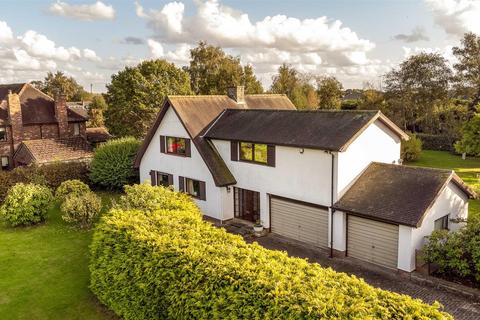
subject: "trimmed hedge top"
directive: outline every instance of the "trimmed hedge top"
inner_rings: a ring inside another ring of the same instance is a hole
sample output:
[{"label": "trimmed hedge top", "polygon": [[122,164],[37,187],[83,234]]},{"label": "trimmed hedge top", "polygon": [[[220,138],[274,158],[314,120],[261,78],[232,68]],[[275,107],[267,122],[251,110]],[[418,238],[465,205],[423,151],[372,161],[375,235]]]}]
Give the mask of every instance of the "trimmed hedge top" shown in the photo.
[{"label": "trimmed hedge top", "polygon": [[[126,319],[316,319],[320,318],[363,319],[452,319],[449,315],[441,311],[439,304],[428,305],[409,297],[374,288],[358,278],[326,269],[302,259],[289,257],[286,253],[266,249],[256,244],[247,244],[241,237],[233,235],[202,220],[200,212],[187,203],[188,210],[178,208],[178,200],[174,205],[166,203],[162,210],[148,211],[115,209],[105,216],[97,227],[91,247],[91,288],[101,302]],[[152,187],[162,193],[175,192],[159,187]]]}]

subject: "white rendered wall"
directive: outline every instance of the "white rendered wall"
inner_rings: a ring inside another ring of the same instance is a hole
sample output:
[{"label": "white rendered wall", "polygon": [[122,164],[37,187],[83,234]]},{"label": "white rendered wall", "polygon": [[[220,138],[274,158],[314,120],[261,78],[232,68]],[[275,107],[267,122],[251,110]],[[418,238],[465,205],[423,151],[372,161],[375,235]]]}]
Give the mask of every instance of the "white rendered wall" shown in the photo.
[{"label": "white rendered wall", "polygon": [[338,154],[338,183],[337,194],[339,198],[346,192],[351,184],[371,162],[393,163],[397,163],[400,158],[400,152],[401,142],[400,138],[381,122],[377,120],[360,134],[350,145],[347,150]]},{"label": "white rendered wall", "polygon": [[218,219],[223,220],[222,213],[222,189],[227,189],[216,187],[210,172],[200,155],[192,140],[191,143],[191,157],[183,157],[165,154],[160,152],[160,135],[186,138],[190,139],[189,135],[178,118],[171,106],[167,111],[142,158],[140,166],[140,182],[150,181],[150,170],[154,170],[163,172],[173,174],[175,191],[179,189],[179,176],[190,178],[206,182],[206,201],[194,199],[201,210],[205,215]]},{"label": "white rendered wall", "polygon": [[264,165],[238,161],[231,161],[230,141],[213,140],[213,142],[221,156],[236,179],[237,183],[235,187],[256,191],[260,193],[260,213],[261,219],[265,227],[270,227],[268,194],[275,195],[321,205],[326,206],[330,206],[331,202],[330,196],[331,190],[331,155],[319,150],[306,149],[301,153],[301,148],[276,146],[276,163],[275,167],[271,167]]},{"label": "white rendered wall", "polygon": [[[428,211],[419,228],[413,228],[404,226],[400,226],[400,230],[405,229],[404,233],[400,232],[399,247],[399,269],[412,272],[415,268],[415,250],[421,250],[425,243],[426,239],[434,230],[434,221],[448,214],[450,219],[460,218],[464,219],[468,219],[468,198],[454,183],[450,182],[440,194],[432,207]],[[449,220],[449,227],[451,231],[457,230],[465,224],[463,223],[454,223]]]}]

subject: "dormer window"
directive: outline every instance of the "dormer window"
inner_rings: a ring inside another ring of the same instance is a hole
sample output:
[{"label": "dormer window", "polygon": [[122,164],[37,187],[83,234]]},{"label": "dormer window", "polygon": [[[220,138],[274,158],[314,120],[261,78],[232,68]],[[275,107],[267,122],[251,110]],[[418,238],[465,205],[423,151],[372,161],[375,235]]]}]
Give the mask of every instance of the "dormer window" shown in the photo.
[{"label": "dormer window", "polygon": [[4,127],[0,126],[0,141],[7,141],[7,136],[6,127]]}]

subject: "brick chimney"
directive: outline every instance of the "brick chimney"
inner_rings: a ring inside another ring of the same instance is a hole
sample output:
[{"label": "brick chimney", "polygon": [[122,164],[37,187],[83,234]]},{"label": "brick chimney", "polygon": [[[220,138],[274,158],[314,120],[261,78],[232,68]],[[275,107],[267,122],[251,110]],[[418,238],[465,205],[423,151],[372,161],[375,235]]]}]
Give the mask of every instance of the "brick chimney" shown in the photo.
[{"label": "brick chimney", "polygon": [[19,95],[16,93],[12,93],[10,90],[7,97],[7,99],[9,116],[10,120],[12,135],[12,139],[14,150],[16,150],[18,146],[23,140],[23,126],[22,113],[20,99]]},{"label": "brick chimney", "polygon": [[59,139],[60,138],[64,138],[68,136],[68,117],[67,112],[66,95],[64,94],[57,94],[55,98],[55,117],[58,122]]},{"label": "brick chimney", "polygon": [[227,93],[228,97],[236,101],[238,105],[239,104],[245,104],[244,90],[244,86],[237,86],[235,87],[231,87],[227,89]]}]

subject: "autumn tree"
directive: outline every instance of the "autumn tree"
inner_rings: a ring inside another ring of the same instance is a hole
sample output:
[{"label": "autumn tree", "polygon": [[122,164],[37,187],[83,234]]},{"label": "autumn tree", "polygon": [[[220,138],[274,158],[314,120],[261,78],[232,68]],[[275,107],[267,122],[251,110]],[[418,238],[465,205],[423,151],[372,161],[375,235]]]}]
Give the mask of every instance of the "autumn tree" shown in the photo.
[{"label": "autumn tree", "polygon": [[340,109],[342,101],[343,93],[343,87],[341,83],[334,77],[330,76],[325,76],[317,79],[317,91],[319,102],[319,107],[322,109]]},{"label": "autumn tree", "polygon": [[207,95],[218,94],[226,94],[228,88],[237,85],[243,85],[245,88],[245,93],[249,94],[262,93],[263,91],[261,84],[256,77],[251,66],[242,67],[239,57],[234,57],[225,53],[222,48],[215,46],[209,45],[205,42],[200,42],[198,46],[190,51],[191,58],[189,67],[187,69],[190,75],[191,83],[191,87],[195,94],[203,94]]},{"label": "autumn tree", "polygon": [[477,107],[480,102],[480,36],[478,36],[473,33],[466,33],[461,42],[461,46],[455,47],[453,49],[453,53],[458,60],[459,61],[453,65],[456,72],[455,79],[459,87],[466,89],[472,99],[469,105],[469,110],[472,115],[477,111]]},{"label": "autumn tree", "polygon": [[172,63],[160,59],[158,60],[151,60],[143,62],[134,67],[127,67],[111,77],[111,83],[107,85],[107,89],[106,98],[108,107],[105,113],[105,123],[111,134],[119,137],[126,136],[143,137],[150,127],[164,100],[167,95],[185,95],[192,94],[190,87],[190,79],[188,73],[177,67]]},{"label": "autumn tree", "polygon": [[404,128],[417,133],[419,126],[423,123],[428,123],[431,118],[436,107],[446,104],[448,101],[448,93],[450,81],[452,77],[452,72],[448,66],[445,59],[440,54],[434,53],[422,53],[412,56],[403,61],[398,68],[392,70],[385,75],[386,95],[389,104],[390,112],[396,115],[397,122]]},{"label": "autumn tree", "polygon": [[35,81],[31,84],[46,94],[52,97],[59,93],[65,94],[68,101],[79,101],[84,99],[88,94],[81,85],[78,84],[76,80],[72,77],[68,77],[65,73],[61,71],[54,72],[56,73],[48,72],[43,81]]},{"label": "autumn tree", "polygon": [[89,119],[87,123],[88,128],[89,127],[100,127],[104,126],[104,114],[107,109],[107,104],[102,94],[98,94],[93,96],[91,103],[89,104],[88,111]]}]

